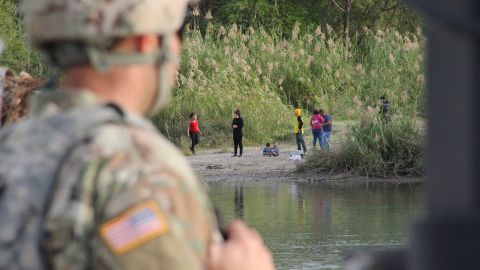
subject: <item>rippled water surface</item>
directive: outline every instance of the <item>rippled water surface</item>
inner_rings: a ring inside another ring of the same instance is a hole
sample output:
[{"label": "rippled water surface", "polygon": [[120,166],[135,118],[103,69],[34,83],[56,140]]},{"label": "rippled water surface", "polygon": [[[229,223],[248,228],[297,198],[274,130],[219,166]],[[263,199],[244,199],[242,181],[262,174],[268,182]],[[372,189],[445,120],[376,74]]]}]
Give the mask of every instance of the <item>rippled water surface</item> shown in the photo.
[{"label": "rippled water surface", "polygon": [[406,244],[408,226],[412,218],[416,217],[422,212],[422,190],[417,187],[402,188],[386,187],[368,188],[336,187],[291,183],[218,183],[210,184],[210,197],[215,207],[221,210],[226,221],[232,220],[236,217],[242,218],[261,233],[274,255],[275,262],[278,269],[343,269],[343,257],[349,250],[368,247],[401,246]]}]

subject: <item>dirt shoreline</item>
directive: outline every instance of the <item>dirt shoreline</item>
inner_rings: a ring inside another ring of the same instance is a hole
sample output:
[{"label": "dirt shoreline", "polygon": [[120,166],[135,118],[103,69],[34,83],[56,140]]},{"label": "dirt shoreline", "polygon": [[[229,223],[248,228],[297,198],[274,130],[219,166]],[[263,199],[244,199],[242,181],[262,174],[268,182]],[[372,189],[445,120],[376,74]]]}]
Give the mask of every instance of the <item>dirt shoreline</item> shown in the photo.
[{"label": "dirt shoreline", "polygon": [[271,181],[286,182],[315,183],[330,185],[355,186],[361,186],[372,187],[389,185],[398,186],[412,186],[423,185],[424,178],[373,178],[352,176],[345,174],[312,174],[296,171],[296,164],[304,161],[292,161],[288,160],[288,155],[291,151],[296,150],[294,145],[280,144],[281,153],[279,157],[263,157],[261,151],[261,147],[246,147],[242,158],[233,157],[230,151],[225,152],[220,149],[199,150],[197,155],[187,157],[193,168],[201,180],[211,183],[220,182],[267,182]]}]

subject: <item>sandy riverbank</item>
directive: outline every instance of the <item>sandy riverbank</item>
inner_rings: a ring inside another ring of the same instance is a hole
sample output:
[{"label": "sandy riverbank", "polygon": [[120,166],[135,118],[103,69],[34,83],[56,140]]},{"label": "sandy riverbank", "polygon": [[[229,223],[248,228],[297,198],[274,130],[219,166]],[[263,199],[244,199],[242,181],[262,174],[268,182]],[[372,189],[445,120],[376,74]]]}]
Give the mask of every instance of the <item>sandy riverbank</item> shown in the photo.
[{"label": "sandy riverbank", "polygon": [[[200,151],[197,155],[187,157],[192,165],[195,171],[202,180],[209,182],[224,182],[259,181],[296,181],[298,176],[295,170],[296,167],[295,162],[287,160],[288,152],[284,150],[279,157],[263,157],[261,151],[261,147],[248,147],[244,149],[244,153],[242,157],[233,157],[231,152],[223,153],[219,150],[212,150]],[[285,145],[280,145],[280,149],[285,149]]]},{"label": "sandy riverbank", "polygon": [[226,152],[219,149],[203,150],[198,151],[197,155],[187,157],[200,179],[207,182],[241,182],[272,181],[318,183],[333,185],[358,185],[362,186],[395,185],[417,185],[423,182],[423,178],[376,178],[354,177],[347,175],[338,174],[334,175],[324,174],[310,174],[296,171],[296,166],[300,161],[292,161],[288,160],[288,153],[296,149],[294,144],[280,143],[281,155],[278,157],[264,157],[261,153],[261,147],[246,147],[244,154],[241,158],[233,157],[230,151]]}]

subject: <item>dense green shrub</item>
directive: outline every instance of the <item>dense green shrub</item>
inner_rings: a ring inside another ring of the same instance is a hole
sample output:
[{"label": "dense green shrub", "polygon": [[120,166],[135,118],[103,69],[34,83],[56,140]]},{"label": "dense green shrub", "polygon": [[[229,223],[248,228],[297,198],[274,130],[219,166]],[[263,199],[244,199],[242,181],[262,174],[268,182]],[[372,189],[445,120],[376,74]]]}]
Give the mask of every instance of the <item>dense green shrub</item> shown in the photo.
[{"label": "dense green shrub", "polygon": [[363,119],[350,126],[345,137],[341,138],[341,142],[338,148],[334,148],[330,151],[318,151],[308,156],[305,163],[300,165],[299,169],[312,172],[321,172],[330,173],[349,172],[356,175],[369,176],[417,176],[423,174],[422,156],[423,150],[423,136],[419,127],[419,123],[415,118],[410,115],[398,115],[389,120],[382,120],[375,111],[365,112]]}]

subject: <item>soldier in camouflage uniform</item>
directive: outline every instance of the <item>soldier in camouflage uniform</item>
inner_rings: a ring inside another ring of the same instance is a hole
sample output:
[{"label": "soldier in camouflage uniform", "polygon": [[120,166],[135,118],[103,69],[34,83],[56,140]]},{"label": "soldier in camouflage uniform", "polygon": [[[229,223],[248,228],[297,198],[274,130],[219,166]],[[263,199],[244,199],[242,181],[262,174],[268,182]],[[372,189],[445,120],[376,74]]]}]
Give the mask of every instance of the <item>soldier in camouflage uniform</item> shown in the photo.
[{"label": "soldier in camouflage uniform", "polygon": [[22,4],[27,30],[33,45],[42,49],[53,63],[66,72],[62,90],[45,90],[34,99],[31,114],[26,120],[2,132],[0,138],[0,268],[17,269],[274,269],[271,256],[258,234],[237,221],[228,228],[229,239],[223,243],[206,194],[184,158],[142,115],[155,114],[167,103],[180,52],[177,31],[182,24],[188,0],[24,0]]}]

